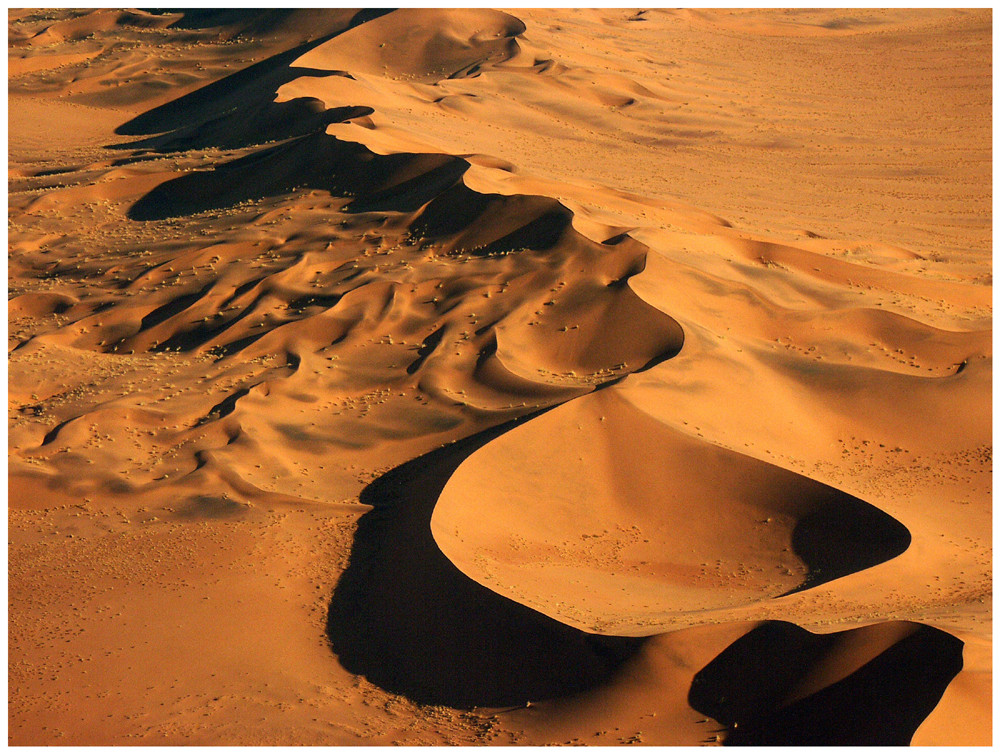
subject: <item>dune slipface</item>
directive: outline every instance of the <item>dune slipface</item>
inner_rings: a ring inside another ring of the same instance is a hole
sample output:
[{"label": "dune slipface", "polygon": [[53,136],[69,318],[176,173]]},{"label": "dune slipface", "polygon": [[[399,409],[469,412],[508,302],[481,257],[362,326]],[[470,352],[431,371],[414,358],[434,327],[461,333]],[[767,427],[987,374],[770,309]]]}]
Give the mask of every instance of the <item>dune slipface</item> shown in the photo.
[{"label": "dune slipface", "polygon": [[9,11],[9,744],[24,745],[656,744],[825,745],[985,744],[991,740],[991,30],[990,10],[687,10],[287,9],[150,10]]}]

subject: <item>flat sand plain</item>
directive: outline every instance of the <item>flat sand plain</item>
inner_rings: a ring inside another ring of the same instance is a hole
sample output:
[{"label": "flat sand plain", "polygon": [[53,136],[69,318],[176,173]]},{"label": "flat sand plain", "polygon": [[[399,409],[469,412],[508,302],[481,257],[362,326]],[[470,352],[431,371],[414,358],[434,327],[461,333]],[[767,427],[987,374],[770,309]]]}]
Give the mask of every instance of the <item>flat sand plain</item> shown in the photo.
[{"label": "flat sand plain", "polygon": [[612,10],[9,11],[8,378],[9,740],[10,744],[987,744],[991,742],[992,22],[991,10]]}]

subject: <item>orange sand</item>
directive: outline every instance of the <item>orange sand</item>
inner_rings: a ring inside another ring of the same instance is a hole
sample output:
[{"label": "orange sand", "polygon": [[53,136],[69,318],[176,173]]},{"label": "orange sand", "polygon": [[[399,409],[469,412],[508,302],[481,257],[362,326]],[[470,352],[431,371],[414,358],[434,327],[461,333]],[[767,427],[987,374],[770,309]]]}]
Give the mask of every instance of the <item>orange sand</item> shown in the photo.
[{"label": "orange sand", "polygon": [[991,742],[992,19],[990,10],[307,10],[146,12],[142,11],[9,11],[9,743],[36,744],[987,744]]}]

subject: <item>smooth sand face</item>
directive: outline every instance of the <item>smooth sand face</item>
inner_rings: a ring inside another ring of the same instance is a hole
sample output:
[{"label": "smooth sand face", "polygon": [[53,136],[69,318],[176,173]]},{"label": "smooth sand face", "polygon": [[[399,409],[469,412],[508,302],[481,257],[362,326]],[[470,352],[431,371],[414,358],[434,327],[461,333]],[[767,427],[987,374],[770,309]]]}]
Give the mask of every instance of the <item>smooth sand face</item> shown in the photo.
[{"label": "smooth sand face", "polygon": [[10,742],[14,744],[700,744],[982,744],[991,741],[991,31],[991,11],[350,10],[9,12],[9,418]]}]

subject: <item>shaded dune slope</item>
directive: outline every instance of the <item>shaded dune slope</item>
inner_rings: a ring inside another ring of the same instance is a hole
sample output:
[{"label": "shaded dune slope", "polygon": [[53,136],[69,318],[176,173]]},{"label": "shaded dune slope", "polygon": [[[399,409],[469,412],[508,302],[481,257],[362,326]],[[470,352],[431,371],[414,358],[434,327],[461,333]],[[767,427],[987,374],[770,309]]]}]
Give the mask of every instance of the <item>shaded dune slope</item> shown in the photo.
[{"label": "shaded dune slope", "polygon": [[889,623],[832,634],[815,635],[787,622],[767,622],[748,632],[695,675],[689,697],[691,706],[727,726],[724,744],[737,746],[828,745],[855,746],[859,745],[908,746],[915,732],[940,699],[949,683],[962,668],[962,642],[944,631],[913,623]]}]

